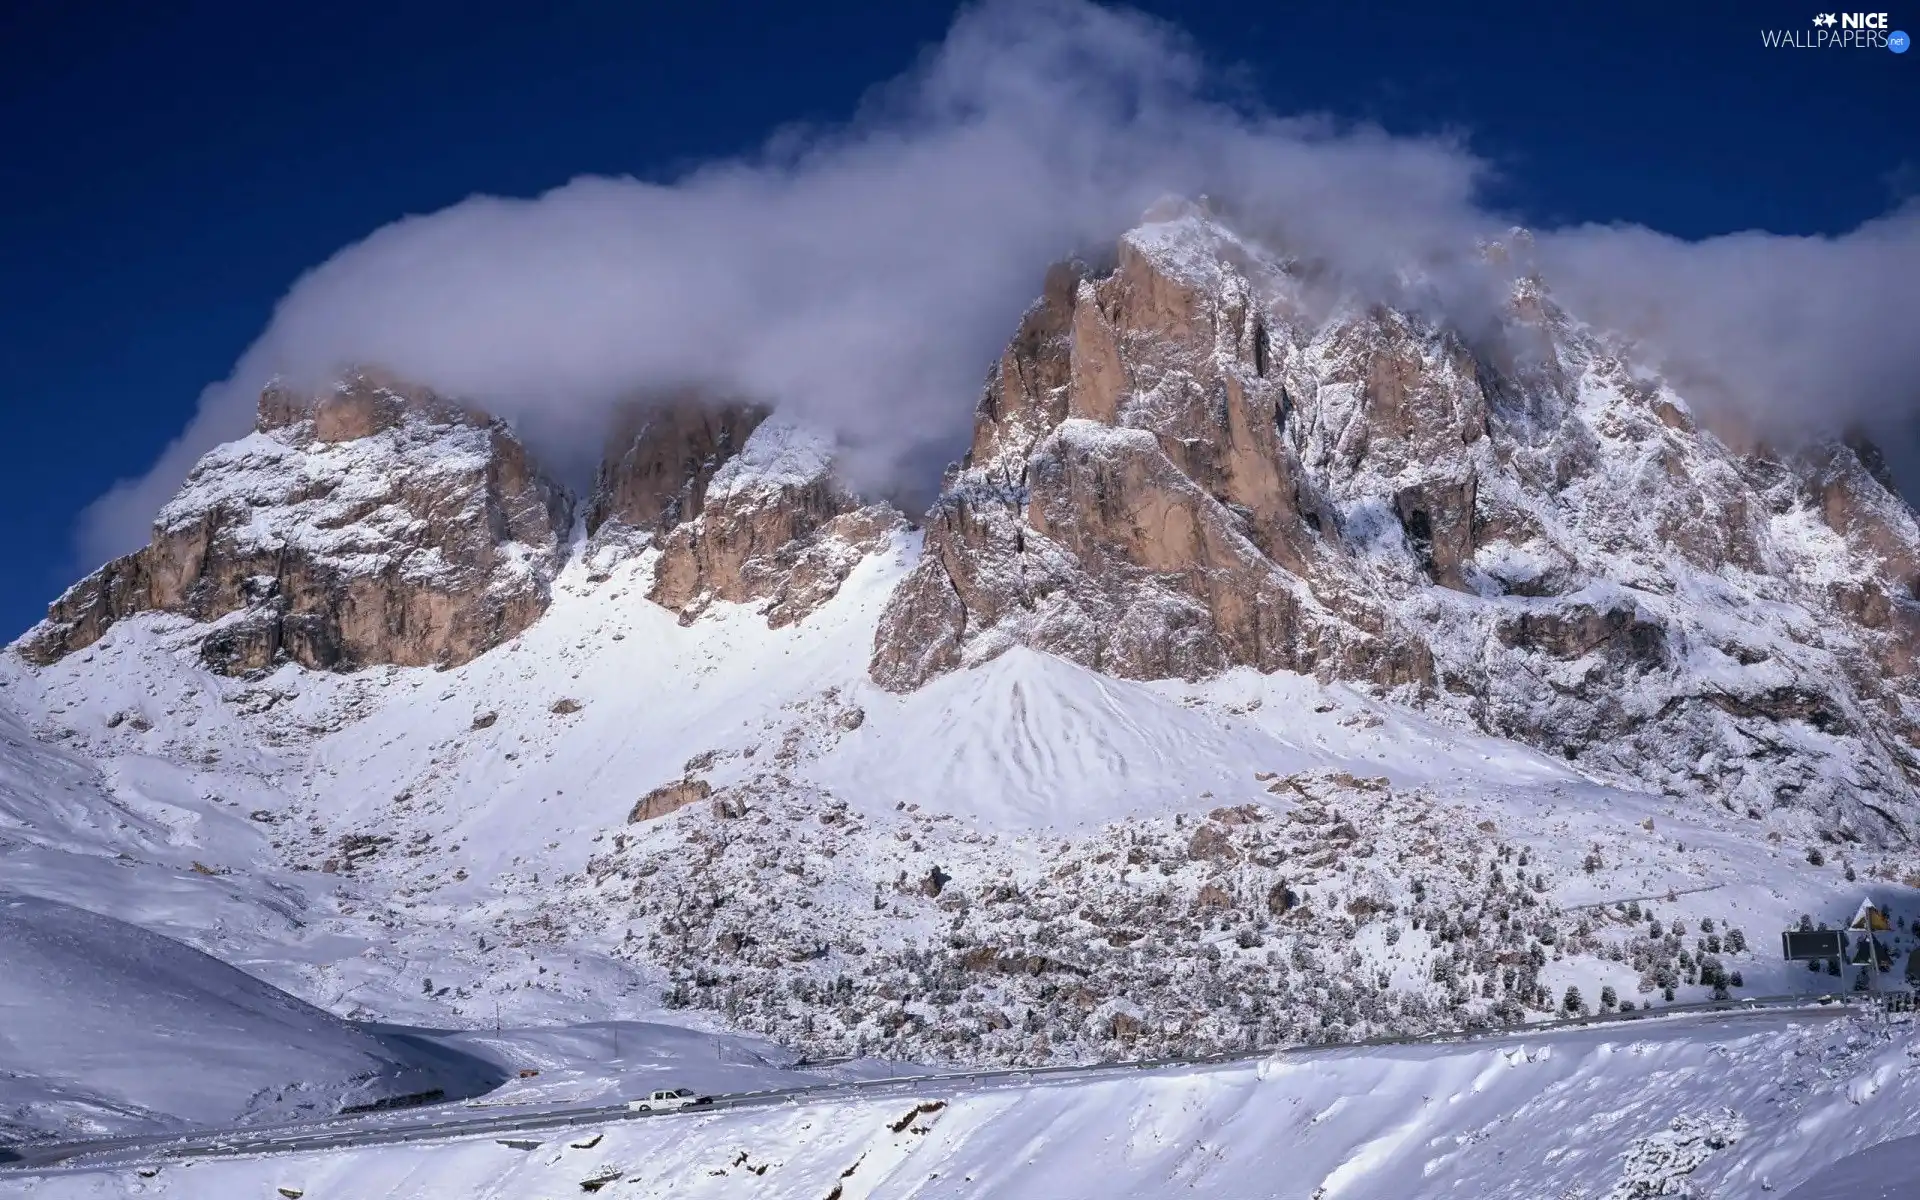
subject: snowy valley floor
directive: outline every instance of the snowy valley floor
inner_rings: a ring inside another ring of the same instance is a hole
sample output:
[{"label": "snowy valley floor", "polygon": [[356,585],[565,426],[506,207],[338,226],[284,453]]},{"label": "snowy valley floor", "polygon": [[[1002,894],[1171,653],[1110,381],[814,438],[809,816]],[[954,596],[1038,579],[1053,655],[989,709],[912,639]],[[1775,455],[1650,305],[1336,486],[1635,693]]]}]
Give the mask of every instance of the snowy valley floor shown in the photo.
[{"label": "snowy valley floor", "polygon": [[1872,1200],[1914,1195],[1920,1148],[1920,1037],[1909,1022],[1882,1027],[1862,1018],[1752,1014],[1436,1046],[1318,1051],[1298,1059],[979,1087],[915,1083],[881,1096],[829,1099],[774,1109],[648,1119],[505,1140],[495,1138],[80,1171],[0,1183],[0,1196],[248,1197],[298,1193],[312,1200],[496,1200],[573,1195],[773,1200],[972,1197],[1048,1200],[1175,1196],[1301,1200],[1419,1200],[1430,1197],[1620,1200],[1665,1196]]}]

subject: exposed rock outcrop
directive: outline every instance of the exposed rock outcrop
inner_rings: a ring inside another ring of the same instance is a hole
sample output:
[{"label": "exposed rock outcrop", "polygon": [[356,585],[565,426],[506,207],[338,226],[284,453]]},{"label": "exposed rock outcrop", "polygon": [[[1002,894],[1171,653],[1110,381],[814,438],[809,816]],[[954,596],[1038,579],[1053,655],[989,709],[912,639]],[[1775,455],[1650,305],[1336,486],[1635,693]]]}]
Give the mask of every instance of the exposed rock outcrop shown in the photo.
[{"label": "exposed rock outcrop", "polygon": [[1095,280],[1076,267],[1058,267],[987,382],[968,459],[929,515],[925,557],[892,602],[877,638],[873,677],[887,687],[911,688],[942,671],[1024,643],[1127,678],[1201,677],[1235,665],[1303,671],[1424,690],[1433,676],[1426,647],[1373,600],[1350,587],[1320,499],[1283,432],[1293,401],[1279,373],[1269,319],[1255,308],[1250,282],[1224,265],[1189,256],[1177,260],[1202,277],[1181,273],[1138,233],[1121,244],[1116,270]]},{"label": "exposed rock outcrop", "polygon": [[208,664],[231,674],[263,669],[284,658],[314,668],[345,670],[376,663],[416,665],[462,663],[526,628],[547,608],[550,581],[565,552],[572,501],[530,462],[521,443],[504,424],[449,400],[369,373],[358,373],[313,396],[272,385],[260,397],[255,432],[207,453],[156,520],[149,545],[107,564],[68,590],[18,646],[29,659],[45,663],[97,641],[113,623],[135,613],[161,610],[208,623],[201,650]]},{"label": "exposed rock outcrop", "polygon": [[928,516],[924,556],[893,596],[876,636],[871,676],[896,691],[1023,644],[1128,678],[1203,677],[1237,665],[1369,682],[1645,786],[1709,796],[1737,814],[1819,814],[1877,837],[1902,837],[1919,814],[1920,530],[1868,448],[1842,443],[1784,462],[1755,437],[1732,447],[1694,418],[1684,399],[1629,363],[1626,351],[1567,315],[1525,266],[1525,235],[1488,256],[1512,281],[1502,328],[1470,340],[1451,326],[1328,291],[1316,271],[1245,239],[1191,207],[1128,233],[1109,272],[1057,267],[985,385],[970,451]]},{"label": "exposed rock outcrop", "polygon": [[774,628],[799,621],[832,597],[859,561],[905,523],[896,510],[883,504],[863,505],[833,477],[831,445],[820,437],[777,416],[759,425],[740,451],[711,475],[698,516],[680,523],[664,535],[650,598],[691,622],[710,602],[760,603]]},{"label": "exposed rock outcrop", "polygon": [[685,778],[654,789],[638,800],[627,817],[630,824],[657,819],[709,798],[714,790],[705,779]]},{"label": "exposed rock outcrop", "polygon": [[586,532],[593,534],[611,520],[641,531],[664,532],[701,514],[710,481],[723,464],[737,454],[768,412],[762,408],[741,404],[714,403],[695,393],[657,402],[637,404],[623,412],[612,430],[586,513]]}]

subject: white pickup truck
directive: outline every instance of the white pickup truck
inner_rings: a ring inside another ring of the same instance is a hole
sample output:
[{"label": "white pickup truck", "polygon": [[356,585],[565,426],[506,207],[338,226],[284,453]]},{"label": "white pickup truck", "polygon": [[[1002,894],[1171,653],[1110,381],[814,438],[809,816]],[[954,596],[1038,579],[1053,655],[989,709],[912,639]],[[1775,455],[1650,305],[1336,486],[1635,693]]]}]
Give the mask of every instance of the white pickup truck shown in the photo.
[{"label": "white pickup truck", "polygon": [[712,1097],[697,1094],[686,1088],[655,1090],[643,1098],[628,1100],[627,1110],[637,1112],[667,1111],[711,1103]]}]

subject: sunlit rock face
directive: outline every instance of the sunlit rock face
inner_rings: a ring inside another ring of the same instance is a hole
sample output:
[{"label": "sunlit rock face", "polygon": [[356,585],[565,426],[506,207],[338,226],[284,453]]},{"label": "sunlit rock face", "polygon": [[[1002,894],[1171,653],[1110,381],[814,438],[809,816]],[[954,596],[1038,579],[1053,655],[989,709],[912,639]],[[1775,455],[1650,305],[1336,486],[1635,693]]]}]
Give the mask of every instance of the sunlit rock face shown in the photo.
[{"label": "sunlit rock face", "polygon": [[201,654],[216,669],[239,674],[288,660],[313,668],[346,670],[377,663],[460,664],[523,630],[544,612],[571,525],[571,499],[533,464],[513,432],[484,413],[372,373],[356,373],[313,395],[271,385],[261,396],[254,432],[207,453],[156,519],[148,546],[107,564],[68,590],[20,643],[21,653],[42,664],[92,644],[117,620],[142,611],[164,611],[207,623]]},{"label": "sunlit rock face", "polygon": [[[1206,677],[1240,665],[1365,683],[1576,760],[1587,769],[1712,798],[1739,814],[1803,805],[1867,836],[1904,837],[1916,816],[1920,699],[1913,672],[1920,616],[1920,530],[1865,444],[1830,444],[1792,455],[1725,443],[1696,420],[1683,396],[1633,364],[1629,350],[1565,313],[1537,275],[1507,275],[1505,309],[1472,338],[1442,321],[1328,291],[1309,267],[1244,238],[1193,206],[1126,234],[1110,270],[1058,266],[990,375],[976,415],[973,445],[928,516],[924,558],[895,593],[876,636],[871,676],[898,691],[1025,644],[1125,678]],[[1486,269],[1509,271],[1507,247],[1492,247]]]}]

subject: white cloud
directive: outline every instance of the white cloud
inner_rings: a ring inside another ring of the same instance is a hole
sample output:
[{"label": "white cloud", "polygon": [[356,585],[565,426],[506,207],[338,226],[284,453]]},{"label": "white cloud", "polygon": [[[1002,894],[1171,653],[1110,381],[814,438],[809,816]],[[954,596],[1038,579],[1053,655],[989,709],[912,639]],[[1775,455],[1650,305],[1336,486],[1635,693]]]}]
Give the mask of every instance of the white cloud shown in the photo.
[{"label": "white cloud", "polygon": [[[382,228],[300,278],[228,378],[206,389],[195,420],[142,479],[124,482],[91,506],[82,524],[83,550],[94,558],[131,549],[199,452],[246,429],[259,385],[272,374],[318,379],[350,362],[374,363],[476,401],[515,421],[538,447],[578,461],[597,448],[610,406],[635,390],[695,382],[774,400],[854,444],[854,470],[868,481],[928,481],[964,444],[980,382],[1052,260],[1105,246],[1164,193],[1221,195],[1303,252],[1326,258],[1357,280],[1388,279],[1402,265],[1458,254],[1507,222],[1475,202],[1482,165],[1460,145],[1313,120],[1275,118],[1209,99],[1206,65],[1179,31],[1149,18],[1071,0],[993,3],[963,13],[942,45],[909,73],[877,89],[845,127],[780,133],[756,157],[713,163],[666,183],[585,177],[530,201],[482,197]],[[1563,294],[1642,333],[1675,363],[1717,372],[1727,392],[1774,410],[1805,404],[1866,412],[1911,379],[1914,352],[1897,328],[1915,309],[1917,222],[1912,208],[1841,239],[1791,239],[1751,233],[1692,245],[1639,229],[1586,227],[1540,234],[1540,255]]]}]

